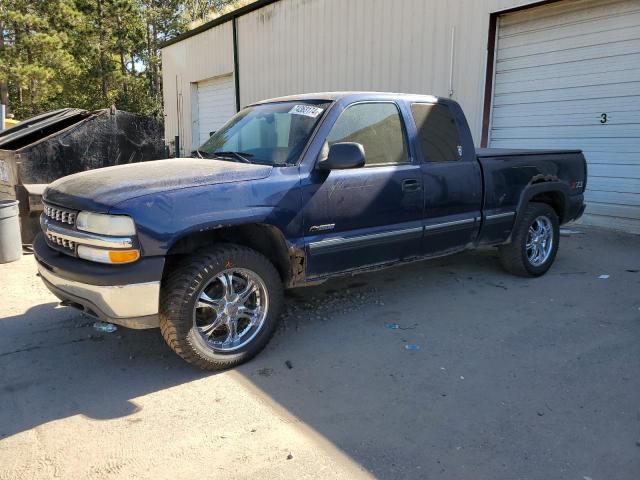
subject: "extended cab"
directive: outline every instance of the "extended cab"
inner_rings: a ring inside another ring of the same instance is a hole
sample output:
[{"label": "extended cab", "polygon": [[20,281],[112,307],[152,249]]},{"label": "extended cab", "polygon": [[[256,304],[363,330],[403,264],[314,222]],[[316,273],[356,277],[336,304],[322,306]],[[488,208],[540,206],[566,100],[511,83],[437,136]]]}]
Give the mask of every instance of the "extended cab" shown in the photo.
[{"label": "extended cab", "polygon": [[430,96],[376,93],[320,93],[274,99],[252,104],[238,113],[194,152],[192,157],[110,167],[68,176],[51,184],[45,191],[42,230],[34,245],[39,272],[47,287],[65,303],[103,320],[133,328],[159,328],[171,348],[187,361],[207,369],[227,368],[248,360],[266,345],[276,326],[283,303],[283,288],[317,283],[337,275],[356,273],[487,245],[499,247],[502,266],[516,275],[535,276],[545,274],[555,259],[559,242],[559,225],[579,218],[585,207],[586,163],[581,151],[475,149],[463,112],[455,101]]}]

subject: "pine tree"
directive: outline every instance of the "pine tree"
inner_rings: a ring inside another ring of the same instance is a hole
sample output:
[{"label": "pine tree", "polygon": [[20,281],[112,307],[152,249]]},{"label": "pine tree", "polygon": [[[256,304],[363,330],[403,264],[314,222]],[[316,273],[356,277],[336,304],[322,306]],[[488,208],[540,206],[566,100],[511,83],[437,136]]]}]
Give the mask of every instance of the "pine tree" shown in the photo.
[{"label": "pine tree", "polygon": [[69,50],[72,40],[68,32],[74,30],[80,17],[72,0],[13,0],[9,6],[4,1],[0,6],[0,22],[2,30],[3,44],[0,49],[0,83],[6,86],[7,96],[14,99],[9,102],[12,112],[19,116],[28,116],[50,108],[52,100],[63,91],[67,79],[78,73],[78,66]]},{"label": "pine tree", "polygon": [[112,105],[129,111],[160,116],[162,112],[162,95],[160,47],[163,42],[183,32],[195,21],[205,21],[227,9],[246,4],[248,0],[0,0],[0,100],[20,119],[52,109],[67,107],[75,107],[89,109],[105,108]]}]

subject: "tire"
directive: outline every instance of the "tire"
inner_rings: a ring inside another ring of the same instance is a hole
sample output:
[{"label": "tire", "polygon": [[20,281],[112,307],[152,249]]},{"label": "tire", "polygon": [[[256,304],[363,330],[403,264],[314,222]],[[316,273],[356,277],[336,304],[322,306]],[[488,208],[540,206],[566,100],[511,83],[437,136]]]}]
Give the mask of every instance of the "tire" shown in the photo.
[{"label": "tire", "polygon": [[[532,202],[527,205],[520,219],[514,227],[511,243],[500,247],[500,259],[502,267],[508,272],[519,276],[534,277],[540,276],[547,272],[555,260],[559,244],[559,222],[558,217],[553,208],[546,204]],[[550,249],[541,242],[548,237],[551,241]],[[529,237],[530,228],[537,231]],[[541,235],[535,235],[541,231],[549,232]],[[527,246],[527,241],[531,241],[531,247]],[[535,256],[536,251],[541,256]]]},{"label": "tire", "polygon": [[[264,348],[274,333],[283,303],[283,285],[277,270],[267,258],[252,249],[231,244],[221,244],[210,249],[200,251],[188,257],[167,275],[162,283],[160,303],[160,327],[162,335],[170,347],[187,362],[206,370],[221,370],[231,368],[248,361]],[[254,286],[252,292],[247,294],[251,282]],[[246,295],[248,300],[242,302],[241,295]],[[241,328],[246,324],[247,331]]]}]

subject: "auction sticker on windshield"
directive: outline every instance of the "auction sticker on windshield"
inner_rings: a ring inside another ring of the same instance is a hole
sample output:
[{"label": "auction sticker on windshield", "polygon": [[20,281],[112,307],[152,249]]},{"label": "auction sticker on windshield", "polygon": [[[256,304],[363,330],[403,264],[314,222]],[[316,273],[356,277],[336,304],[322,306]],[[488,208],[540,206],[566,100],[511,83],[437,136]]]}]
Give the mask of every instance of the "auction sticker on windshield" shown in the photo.
[{"label": "auction sticker on windshield", "polygon": [[294,114],[307,116],[312,118],[316,118],[324,109],[314,106],[310,105],[298,104],[293,107],[289,112],[290,114]]}]

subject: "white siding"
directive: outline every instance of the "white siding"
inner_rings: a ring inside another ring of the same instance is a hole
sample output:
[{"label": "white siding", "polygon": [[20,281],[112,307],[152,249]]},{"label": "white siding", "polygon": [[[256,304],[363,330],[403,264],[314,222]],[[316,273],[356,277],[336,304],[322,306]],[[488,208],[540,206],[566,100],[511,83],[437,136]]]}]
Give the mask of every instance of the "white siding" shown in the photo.
[{"label": "white siding", "polygon": [[[589,179],[586,197],[588,205],[585,221],[606,226],[615,226],[640,232],[640,2],[636,0],[581,0],[562,2],[502,16],[499,22],[490,144],[495,147],[582,148],[589,166]],[[601,123],[602,114],[606,114],[607,123]]]},{"label": "white siding", "polygon": [[[238,18],[239,75],[242,106],[265,98],[296,93],[335,90],[370,90],[427,93],[448,96],[451,47],[451,28],[456,27],[453,97],[461,103],[468,116],[476,143],[480,141],[489,18],[491,13],[533,2],[517,0],[282,0]],[[165,134],[168,142],[179,133],[185,152],[191,151],[191,83],[233,72],[232,28],[230,21],[162,49],[165,110]],[[180,126],[178,130],[177,103],[181,105]]]},{"label": "white siding", "polygon": [[280,95],[319,91],[367,90],[430,94],[449,96],[452,26],[455,30],[453,82],[453,98],[461,103],[467,114],[476,143],[480,141],[488,31],[491,12],[530,2],[502,0],[282,0],[238,18],[241,105]]},{"label": "white siding", "polygon": [[195,89],[195,107],[192,113],[194,125],[193,124],[194,137],[193,148],[203,144],[209,137],[211,132],[218,130],[236,111],[235,102],[234,82],[232,74],[198,82]]},{"label": "white siding", "polygon": [[185,41],[168,46],[162,50],[163,91],[165,122],[165,141],[170,144],[176,135],[180,136],[182,154],[188,154],[192,149],[192,122],[197,118],[192,110],[195,100],[191,98],[196,89],[196,83],[208,79],[219,76],[233,74],[233,48],[231,23],[227,22],[215,28],[206,31]]}]

